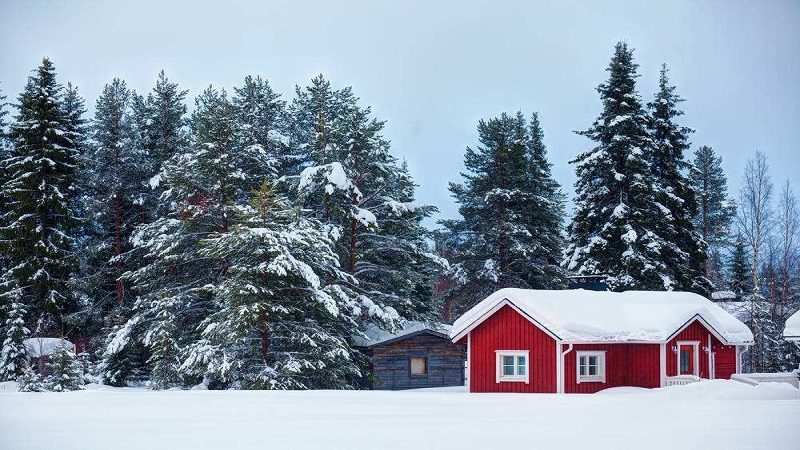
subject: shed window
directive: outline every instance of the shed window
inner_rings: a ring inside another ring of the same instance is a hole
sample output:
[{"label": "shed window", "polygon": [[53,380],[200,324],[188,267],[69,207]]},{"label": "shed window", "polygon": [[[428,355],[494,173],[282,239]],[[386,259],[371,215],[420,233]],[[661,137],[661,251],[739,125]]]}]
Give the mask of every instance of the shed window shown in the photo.
[{"label": "shed window", "polygon": [[411,375],[427,375],[428,371],[427,364],[427,357],[411,357],[410,360],[410,367]]},{"label": "shed window", "polygon": [[529,351],[510,351],[504,350],[502,351],[497,351],[497,375],[496,380],[498,383],[507,381],[514,382],[529,382]]},{"label": "shed window", "polygon": [[577,354],[578,365],[577,363],[577,383],[588,382],[601,382],[605,383],[605,351],[579,351]]}]

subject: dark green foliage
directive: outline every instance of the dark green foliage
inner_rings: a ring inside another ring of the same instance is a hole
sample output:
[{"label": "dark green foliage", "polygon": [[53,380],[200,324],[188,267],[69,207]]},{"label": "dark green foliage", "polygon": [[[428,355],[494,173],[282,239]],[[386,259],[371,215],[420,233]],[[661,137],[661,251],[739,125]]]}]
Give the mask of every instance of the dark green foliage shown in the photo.
[{"label": "dark green foliage", "polygon": [[218,284],[208,287],[221,306],[201,323],[202,338],[187,348],[184,369],[191,374],[208,377],[229,386],[248,389],[284,389],[347,388],[350,381],[359,375],[348,342],[362,312],[352,294],[333,284],[326,284],[325,279],[343,280],[349,277],[338,269],[338,257],[333,251],[333,241],[318,221],[297,218],[293,207],[279,192],[276,186],[265,182],[247,207],[239,207],[238,224],[203,241],[202,255],[227,264],[226,274]]},{"label": "dark green foliage", "polygon": [[450,183],[450,190],[459,206],[460,220],[443,221],[449,232],[448,247],[453,249],[453,276],[457,282],[450,295],[455,312],[463,312],[495,290],[505,287],[548,289],[562,287],[564,279],[557,262],[561,246],[560,223],[563,212],[563,198],[560,188],[551,175],[538,116],[534,114],[529,124],[521,113],[511,116],[504,113],[500,117],[479,121],[478,128],[480,147],[466,149],[464,184]]},{"label": "dark green foliage", "polygon": [[609,80],[598,87],[604,109],[588,130],[578,133],[593,140],[598,146],[580,154],[570,162],[576,165],[576,185],[575,211],[568,229],[568,244],[562,265],[570,271],[582,275],[606,274],[608,287],[613,290],[641,289],[646,290],[665,290],[675,283],[660,254],[668,244],[658,233],[657,224],[666,219],[667,212],[659,208],[654,201],[658,187],[651,170],[648,152],[652,144],[648,126],[649,120],[635,85],[638,65],[633,60],[633,50],[621,42],[616,45],[614,54],[608,68]]},{"label": "dark green foliage", "polygon": [[729,269],[730,289],[739,296],[750,294],[752,291],[752,270],[749,262],[750,258],[745,248],[744,240],[739,234],[734,242],[733,252],[730,258]]},{"label": "dark green foliage", "polygon": [[[703,239],[708,245],[710,252],[719,251],[723,249],[729,244],[730,226],[736,212],[735,202],[727,197],[727,179],[721,167],[722,158],[717,156],[712,148],[707,146],[702,146],[694,152],[694,159],[690,174],[690,179],[696,195],[698,205],[694,220],[695,229],[699,231]],[[720,272],[721,267],[711,260],[706,263],[705,271],[708,277],[713,279],[714,274]]]},{"label": "dark green foliage", "polygon": [[3,294],[6,298],[0,304],[8,304],[5,316],[5,333],[0,356],[0,381],[16,380],[25,374],[28,363],[24,341],[30,336],[30,330],[24,325],[27,313],[25,306],[21,302],[22,293],[20,289],[14,288]]},{"label": "dark green foliage", "polygon": [[19,95],[15,122],[11,128],[12,148],[9,157],[2,163],[7,175],[7,181],[2,188],[2,197],[8,201],[0,230],[0,248],[8,259],[8,269],[2,276],[2,290],[10,289],[15,283],[22,291],[22,302],[26,305],[31,318],[37,321],[37,332],[60,330],[63,316],[77,308],[68,284],[69,277],[75,269],[77,261],[72,248],[78,222],[73,212],[75,170],[79,147],[82,140],[80,119],[81,103],[74,89],[69,89],[65,96],[61,85],[57,82],[53,64],[46,57],[40,66],[29,79],[24,91]]},{"label": "dark green foliage", "polygon": [[404,318],[430,320],[436,313],[436,304],[431,302],[430,289],[433,274],[441,261],[428,252],[426,240],[427,234],[420,222],[436,211],[435,207],[414,203],[414,185],[404,165],[389,153],[389,143],[381,135],[385,123],[371,117],[371,110],[360,106],[350,87],[334,91],[328,81],[320,76],[313,79],[309,87],[297,89],[297,94],[289,109],[292,121],[291,138],[299,150],[297,159],[301,168],[299,190],[303,204],[310,216],[323,222],[340,236],[336,241],[336,250],[342,268],[355,278],[346,287],[360,294],[366,312],[389,319],[397,313]]},{"label": "dark green foliage", "polygon": [[84,381],[83,375],[84,369],[75,354],[64,345],[57,345],[50,357],[47,367],[49,373],[42,383],[47,390],[56,392],[71,391],[83,389]]},{"label": "dark green foliage", "polygon": [[690,291],[708,295],[712,288],[711,283],[706,277],[705,268],[707,246],[702,237],[694,228],[693,220],[697,213],[696,192],[688,176],[690,165],[685,159],[685,153],[689,147],[688,135],[694,131],[675,122],[683,113],[677,105],[685,100],[675,93],[676,87],[669,84],[666,65],[663,65],[659,76],[659,90],[655,95],[654,101],[648,104],[650,115],[649,126],[651,134],[650,163],[651,172],[657,184],[654,200],[665,215],[655,226],[658,235],[669,244],[661,248],[661,258],[669,272],[669,276],[673,283],[670,288],[683,291]]}]

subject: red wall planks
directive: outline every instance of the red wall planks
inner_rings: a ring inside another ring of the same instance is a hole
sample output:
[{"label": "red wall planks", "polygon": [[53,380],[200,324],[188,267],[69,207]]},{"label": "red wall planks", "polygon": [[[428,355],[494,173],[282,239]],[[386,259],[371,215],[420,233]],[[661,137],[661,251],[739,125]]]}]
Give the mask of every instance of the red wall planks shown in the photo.
[{"label": "red wall planks", "polygon": [[[508,305],[498,311],[470,332],[469,383],[471,392],[524,392],[555,393],[557,388],[556,381],[556,341]],[[530,382],[496,382],[496,350],[530,350],[529,358]]]},{"label": "red wall planks", "polygon": [[[592,393],[608,388],[622,386],[632,386],[648,388],[655,388],[660,386],[660,344],[580,344],[573,346],[573,350],[566,354],[564,359],[565,393]],[[606,382],[587,382],[577,383],[577,351],[606,351]],[[563,345],[563,349],[567,351],[568,345]]]},{"label": "red wall planks", "polygon": [[673,347],[676,347],[678,341],[698,341],[699,370],[697,375],[703,378],[710,378],[709,365],[709,355],[705,352],[703,348],[708,346],[709,335],[711,338],[712,350],[715,355],[715,371],[714,378],[720,378],[729,379],[732,374],[736,372],[736,347],[722,344],[701,322],[695,319],[692,323],[674,338],[667,343],[667,376],[673,376],[677,375],[678,367],[677,354],[673,351]]}]

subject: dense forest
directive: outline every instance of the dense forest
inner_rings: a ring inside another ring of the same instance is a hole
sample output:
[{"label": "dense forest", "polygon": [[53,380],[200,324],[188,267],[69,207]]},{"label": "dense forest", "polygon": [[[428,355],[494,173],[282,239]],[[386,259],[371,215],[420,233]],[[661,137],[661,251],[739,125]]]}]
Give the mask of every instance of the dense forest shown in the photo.
[{"label": "dense forest", "polygon": [[[320,74],[285,99],[261,76],[247,76],[231,90],[209,86],[188,104],[190,94],[161,71],[151,92],[137,93],[117,78],[104,87],[90,118],[77,86],[58,81],[54,63],[45,57],[12,103],[0,92],[0,326],[3,339],[0,379],[20,380],[26,390],[66,390],[80,387],[74,380],[87,376],[115,386],[146,384],[154,390],[201,384],[220,389],[287,389],[358,388],[364,385],[366,357],[352,346],[352,338],[371,325],[392,331],[407,321],[449,322],[498,288],[565,289],[569,275],[605,275],[609,290],[683,290],[706,295],[728,291],[737,301],[724,305],[749,324],[757,339],[746,362],[750,371],[786,370],[800,362],[800,350],[780,338],[785,319],[800,307],[797,199],[788,181],[775,192],[765,154],[755,153],[742,172],[743,182],[738,197],[729,193],[719,154],[709,146],[692,147],[692,129],[680,123],[682,99],[663,65],[656,92],[646,101],[637,90],[638,67],[632,47],[618,42],[608,66],[608,79],[597,87],[603,109],[581,134],[591,142],[571,160],[577,174],[571,217],[566,217],[567,195],[553,175],[538,113],[505,113],[479,121],[476,146],[465,149],[463,178],[449,184],[461,218],[440,221],[442,228],[432,232],[421,224],[438,210],[416,200],[416,183],[383,134],[385,126],[349,87],[338,88]],[[52,356],[50,378],[41,380],[27,362],[23,340],[38,335],[84,342],[88,353],[77,356],[65,351]]]}]

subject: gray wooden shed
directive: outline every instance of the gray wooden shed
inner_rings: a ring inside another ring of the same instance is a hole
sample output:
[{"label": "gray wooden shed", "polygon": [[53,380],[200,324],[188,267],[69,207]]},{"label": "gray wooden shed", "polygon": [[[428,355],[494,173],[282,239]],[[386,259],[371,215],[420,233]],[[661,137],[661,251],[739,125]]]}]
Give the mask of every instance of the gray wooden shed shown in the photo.
[{"label": "gray wooden shed", "polygon": [[396,390],[464,385],[464,367],[466,356],[465,345],[452,343],[449,338],[450,325],[436,324],[428,324],[420,322],[407,322],[406,326],[394,333],[390,333],[373,326],[365,330],[366,338],[360,337],[355,339],[354,345],[371,358],[372,364],[372,388],[379,390]]}]

